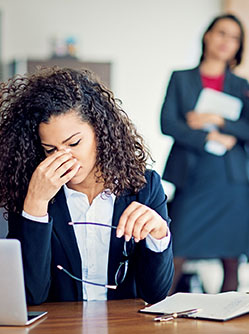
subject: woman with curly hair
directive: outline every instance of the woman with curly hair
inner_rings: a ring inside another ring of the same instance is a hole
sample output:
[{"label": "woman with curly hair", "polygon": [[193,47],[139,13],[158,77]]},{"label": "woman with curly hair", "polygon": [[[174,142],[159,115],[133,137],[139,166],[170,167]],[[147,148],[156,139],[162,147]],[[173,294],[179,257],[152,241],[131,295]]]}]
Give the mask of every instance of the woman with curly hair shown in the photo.
[{"label": "woman with curly hair", "polygon": [[26,291],[28,304],[37,304],[48,301],[98,300],[140,297],[151,304],[164,298],[169,290],[173,274],[172,255],[165,195],[162,188],[159,175],[155,171],[146,169],[146,160],[151,157],[136,129],[109,90],[102,84],[87,70],[78,71],[70,69],[49,68],[39,70],[35,74],[11,79],[1,87],[0,153],[2,158],[0,164],[0,204],[8,211],[9,231],[8,237],[19,239],[22,246]]}]

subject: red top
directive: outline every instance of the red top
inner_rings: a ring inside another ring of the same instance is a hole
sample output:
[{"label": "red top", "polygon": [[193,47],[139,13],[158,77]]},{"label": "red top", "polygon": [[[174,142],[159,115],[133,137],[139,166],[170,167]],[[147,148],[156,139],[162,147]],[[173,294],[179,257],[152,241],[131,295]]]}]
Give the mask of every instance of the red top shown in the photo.
[{"label": "red top", "polygon": [[224,79],[225,75],[223,73],[222,75],[216,76],[211,76],[201,75],[201,79],[203,87],[206,88],[210,88],[219,91],[223,91],[224,83]]}]

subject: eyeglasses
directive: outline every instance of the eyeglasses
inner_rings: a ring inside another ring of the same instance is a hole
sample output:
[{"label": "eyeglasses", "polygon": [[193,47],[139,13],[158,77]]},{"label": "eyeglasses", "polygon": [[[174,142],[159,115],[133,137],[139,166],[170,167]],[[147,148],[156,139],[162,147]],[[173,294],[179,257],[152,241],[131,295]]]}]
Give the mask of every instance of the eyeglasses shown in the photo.
[{"label": "eyeglasses", "polygon": [[[104,284],[96,283],[79,278],[73,275],[67,270],[60,265],[57,265],[57,268],[65,273],[72,278],[76,280],[84,283],[93,285],[103,287],[110,289],[116,289],[118,285],[120,285],[124,280],[126,276],[128,268],[128,264],[129,260],[130,257],[133,252],[135,243],[133,237],[132,237],[129,242],[125,241],[124,240],[124,244],[123,253],[122,251],[123,258],[122,260],[119,264],[119,266],[115,274],[115,285]],[[67,224],[72,225],[92,225],[105,227],[113,229],[116,229],[116,226],[109,225],[100,223],[90,222],[70,222]]]}]

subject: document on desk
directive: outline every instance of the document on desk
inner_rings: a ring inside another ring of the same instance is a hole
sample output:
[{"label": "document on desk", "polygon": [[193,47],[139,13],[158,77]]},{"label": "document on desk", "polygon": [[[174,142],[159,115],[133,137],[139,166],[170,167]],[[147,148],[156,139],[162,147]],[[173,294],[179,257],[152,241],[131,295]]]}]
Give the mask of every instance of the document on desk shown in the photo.
[{"label": "document on desk", "polygon": [[214,294],[188,293],[177,293],[171,296],[167,297],[163,300],[151,306],[148,306],[140,310],[140,312],[148,313],[163,314],[178,312],[182,312],[186,310],[193,309],[199,309],[198,313],[195,313],[188,316],[189,318],[208,319],[223,321],[225,321],[244,314],[249,312],[249,294],[237,292],[229,292]]}]

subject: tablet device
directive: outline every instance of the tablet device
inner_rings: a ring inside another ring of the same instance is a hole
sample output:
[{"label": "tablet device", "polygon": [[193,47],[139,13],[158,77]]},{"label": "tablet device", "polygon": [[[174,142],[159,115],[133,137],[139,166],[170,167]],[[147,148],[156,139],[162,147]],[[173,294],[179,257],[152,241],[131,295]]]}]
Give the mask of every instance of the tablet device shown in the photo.
[{"label": "tablet device", "polygon": [[239,98],[223,92],[217,91],[213,89],[208,88],[204,88],[201,92],[196,103],[195,110],[200,113],[211,113],[219,115],[224,118],[230,120],[235,121],[239,119],[242,107],[243,107],[243,102]]},{"label": "tablet device", "polygon": [[15,239],[0,239],[0,326],[3,325],[24,326],[32,323],[46,314],[48,312],[28,312],[27,309],[24,281],[23,266],[21,252],[21,245],[19,241]]}]

